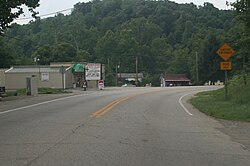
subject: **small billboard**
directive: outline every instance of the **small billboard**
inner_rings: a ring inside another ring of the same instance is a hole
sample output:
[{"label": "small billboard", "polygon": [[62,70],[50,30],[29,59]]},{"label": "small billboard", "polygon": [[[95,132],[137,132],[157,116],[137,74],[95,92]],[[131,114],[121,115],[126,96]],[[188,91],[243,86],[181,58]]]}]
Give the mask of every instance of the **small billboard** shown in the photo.
[{"label": "small billboard", "polygon": [[86,66],[86,80],[100,80],[101,78],[101,64],[99,63],[87,63]]}]

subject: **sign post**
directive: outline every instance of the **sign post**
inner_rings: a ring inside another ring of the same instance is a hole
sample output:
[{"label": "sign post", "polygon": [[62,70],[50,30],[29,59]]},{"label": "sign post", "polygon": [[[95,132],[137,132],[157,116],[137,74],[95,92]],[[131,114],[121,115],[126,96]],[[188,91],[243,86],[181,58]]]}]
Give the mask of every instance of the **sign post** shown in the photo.
[{"label": "sign post", "polygon": [[227,61],[230,57],[231,58],[236,52],[236,51],[232,49],[229,45],[225,43],[226,44],[224,44],[218,49],[216,53],[222,58],[224,59],[224,61],[220,63],[220,69],[225,71],[225,100],[229,99],[228,98],[228,72],[226,72],[232,70],[232,63]]}]

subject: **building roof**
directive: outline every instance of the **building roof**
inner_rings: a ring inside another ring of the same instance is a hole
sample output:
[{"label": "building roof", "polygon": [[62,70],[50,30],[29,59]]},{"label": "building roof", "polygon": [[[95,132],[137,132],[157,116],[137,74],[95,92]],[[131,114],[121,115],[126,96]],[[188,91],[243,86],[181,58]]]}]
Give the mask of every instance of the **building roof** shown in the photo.
[{"label": "building roof", "polygon": [[[62,68],[60,67],[52,67],[54,68],[47,66],[42,65],[40,66],[18,66],[12,67],[4,72],[7,73],[39,73],[37,72],[46,73],[57,73],[61,72]],[[65,67],[64,70],[66,69]]]},{"label": "building roof", "polygon": [[190,82],[190,79],[187,78],[185,74],[163,74],[162,76],[165,80],[166,81],[174,81],[179,82],[177,81],[182,82]]},{"label": "building roof", "polygon": [[[117,76],[123,78],[136,78],[136,73],[117,73]],[[143,73],[138,73],[138,78],[143,78]]]}]

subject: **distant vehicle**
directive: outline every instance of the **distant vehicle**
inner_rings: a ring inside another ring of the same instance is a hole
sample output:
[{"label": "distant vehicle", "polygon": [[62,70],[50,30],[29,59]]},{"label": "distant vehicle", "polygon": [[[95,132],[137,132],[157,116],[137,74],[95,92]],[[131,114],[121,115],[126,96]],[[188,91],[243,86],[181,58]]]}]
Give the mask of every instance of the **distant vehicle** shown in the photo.
[{"label": "distant vehicle", "polygon": [[127,87],[127,84],[125,84],[120,87]]},{"label": "distant vehicle", "polygon": [[120,87],[137,87],[135,85],[131,84],[125,84]]}]

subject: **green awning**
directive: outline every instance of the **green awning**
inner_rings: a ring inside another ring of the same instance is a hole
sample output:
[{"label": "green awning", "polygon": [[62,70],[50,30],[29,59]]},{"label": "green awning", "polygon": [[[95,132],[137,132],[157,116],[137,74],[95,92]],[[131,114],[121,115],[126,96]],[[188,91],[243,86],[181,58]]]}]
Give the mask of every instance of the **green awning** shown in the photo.
[{"label": "green awning", "polygon": [[84,69],[86,67],[82,64],[74,64],[72,68],[72,71],[73,73],[78,72],[84,72]]}]

